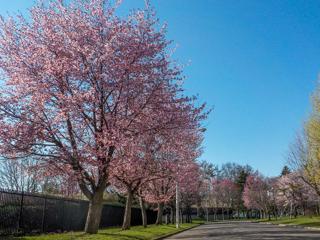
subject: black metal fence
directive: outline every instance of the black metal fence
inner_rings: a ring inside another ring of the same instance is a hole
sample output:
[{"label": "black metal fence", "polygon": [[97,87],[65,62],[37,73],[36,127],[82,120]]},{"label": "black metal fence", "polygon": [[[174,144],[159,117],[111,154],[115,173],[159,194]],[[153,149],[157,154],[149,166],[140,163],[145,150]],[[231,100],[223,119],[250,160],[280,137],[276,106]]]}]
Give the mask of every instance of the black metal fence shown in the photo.
[{"label": "black metal fence", "polygon": [[[89,205],[89,201],[63,198],[38,194],[34,194],[21,192],[2,190],[0,188],[0,236],[18,233],[25,234],[47,232],[53,232],[76,231],[84,229],[87,214]],[[100,224],[100,228],[112,226],[120,226],[122,222],[124,214],[124,207],[105,204],[102,211],[102,216]],[[140,225],[142,222],[140,209],[136,208],[133,208],[131,221],[132,225]],[[148,222],[150,224],[154,223],[156,219],[156,215],[155,211],[147,210]]]}]

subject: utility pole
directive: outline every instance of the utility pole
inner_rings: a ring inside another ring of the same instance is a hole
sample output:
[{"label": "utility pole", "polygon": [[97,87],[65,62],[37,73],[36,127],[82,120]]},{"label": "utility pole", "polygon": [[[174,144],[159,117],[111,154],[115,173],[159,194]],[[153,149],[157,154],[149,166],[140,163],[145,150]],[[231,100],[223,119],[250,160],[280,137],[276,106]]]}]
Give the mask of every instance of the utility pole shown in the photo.
[{"label": "utility pole", "polygon": [[176,183],[176,228],[179,228],[179,211],[180,213],[179,206],[179,189],[178,180]]},{"label": "utility pole", "polygon": [[206,210],[206,218],[207,224],[209,221],[209,204],[210,190],[210,186],[208,181],[207,197]]},{"label": "utility pole", "polygon": [[206,206],[206,221],[208,224],[209,220],[209,208],[208,210],[209,206],[209,197],[208,195]]}]

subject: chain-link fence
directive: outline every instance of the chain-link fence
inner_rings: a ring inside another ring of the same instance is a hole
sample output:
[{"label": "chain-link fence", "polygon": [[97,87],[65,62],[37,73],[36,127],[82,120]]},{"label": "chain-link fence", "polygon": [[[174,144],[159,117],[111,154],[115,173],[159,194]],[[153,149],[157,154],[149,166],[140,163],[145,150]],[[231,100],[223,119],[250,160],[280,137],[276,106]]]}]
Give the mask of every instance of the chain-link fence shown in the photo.
[{"label": "chain-link fence", "polygon": [[[17,233],[30,233],[53,232],[75,231],[84,229],[89,204],[88,201],[63,198],[38,194],[20,192],[4,190],[0,190],[0,235],[7,235]],[[102,211],[102,216],[100,224],[100,228],[112,226],[120,226],[122,222],[124,213],[124,207],[105,204]],[[140,208],[132,208],[132,225],[138,225],[142,224]],[[148,221],[149,224],[154,223],[156,218],[156,212],[149,210],[147,211]]]}]

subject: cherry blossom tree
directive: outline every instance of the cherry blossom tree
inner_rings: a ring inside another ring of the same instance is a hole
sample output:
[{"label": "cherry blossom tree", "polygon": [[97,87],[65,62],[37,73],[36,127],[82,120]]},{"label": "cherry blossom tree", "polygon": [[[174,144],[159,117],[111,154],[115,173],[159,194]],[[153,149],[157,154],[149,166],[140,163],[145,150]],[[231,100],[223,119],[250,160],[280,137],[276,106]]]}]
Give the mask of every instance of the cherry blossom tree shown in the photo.
[{"label": "cherry blossom tree", "polygon": [[230,210],[234,210],[236,204],[239,192],[239,187],[232,180],[228,179],[224,178],[226,179],[213,179],[211,183],[209,202],[211,207],[214,208],[214,215],[215,221],[217,218],[217,212],[218,208],[221,208],[222,212],[222,218],[224,221],[225,217],[224,214],[226,209],[227,210],[227,214],[229,218]]},{"label": "cherry blossom tree", "polygon": [[164,171],[163,174],[162,174],[148,182],[148,184],[144,186],[143,197],[147,202],[158,205],[157,206],[157,215],[156,224],[162,224],[162,220],[164,207],[165,203],[167,203],[174,197],[175,193],[175,189],[176,183],[175,179],[170,170],[168,171]]},{"label": "cherry blossom tree", "polygon": [[218,207],[219,208],[221,204],[220,193],[221,192],[220,187],[219,180],[216,178],[214,178],[204,186],[204,192],[207,192],[206,197],[204,200],[203,204],[207,209],[207,216],[209,213],[208,207],[213,208],[214,214],[214,220],[217,220]]},{"label": "cherry blossom tree", "polygon": [[304,215],[308,203],[310,205],[314,205],[318,198],[317,194],[314,189],[307,184],[305,182],[299,175],[299,174],[294,172],[284,175],[277,179],[276,186],[278,190],[278,193],[276,197],[277,205],[287,210],[291,217],[293,214],[297,214],[298,209],[301,209]]},{"label": "cherry blossom tree", "polygon": [[[100,221],[104,191],[110,182],[110,166],[122,161],[122,149],[128,148],[132,152],[136,151],[135,143],[143,134],[161,129],[179,129],[192,119],[192,126],[205,117],[202,113],[204,106],[194,107],[194,98],[184,97],[181,85],[181,72],[171,60],[167,50],[170,43],[165,37],[165,28],[159,28],[153,13],[149,11],[134,11],[127,17],[120,18],[115,15],[115,10],[118,4],[113,5],[108,1],[101,0],[85,1],[75,0],[68,4],[58,0],[53,0],[46,3],[39,3],[30,10],[30,19],[26,19],[22,16],[0,20],[0,67],[3,78],[0,103],[0,132],[1,154],[12,159],[26,157],[32,157],[39,161],[39,168],[45,169],[46,175],[68,174],[77,181],[82,192],[90,200],[90,204],[85,229],[86,233],[97,233]],[[165,194],[164,201],[171,194]],[[134,156],[131,152],[124,156]],[[178,115],[180,121],[174,121]],[[170,186],[165,192],[171,192]],[[172,180],[166,179],[167,185]]]},{"label": "cherry blossom tree", "polygon": [[[131,220],[131,209],[133,197],[138,194],[140,203],[142,215],[143,225],[145,228],[147,225],[146,213],[145,211],[143,198],[141,192],[144,184],[153,179],[157,179],[154,165],[156,165],[152,156],[155,151],[157,151],[160,146],[156,146],[155,143],[156,136],[157,135],[153,134],[143,138],[146,141],[140,141],[140,143],[134,143],[133,146],[135,149],[135,151],[131,151],[128,147],[122,152],[121,157],[117,162],[112,162],[111,169],[112,167],[111,176],[111,183],[116,187],[118,191],[126,196],[126,202],[125,211],[122,229],[129,229]],[[127,155],[127,153],[132,153],[131,155]]]},{"label": "cherry blossom tree", "polygon": [[244,204],[247,209],[254,209],[259,210],[262,214],[262,211],[265,215],[268,211],[268,186],[266,182],[262,179],[264,178],[257,173],[256,174],[248,176],[245,185],[243,193],[243,198]]},{"label": "cherry blossom tree", "polygon": [[[121,150],[121,157],[117,160],[115,165],[111,161],[112,169],[111,175],[113,182],[127,197],[126,208],[123,225],[123,229],[128,229],[130,226],[132,197],[139,194],[140,200],[152,196],[148,190],[152,189],[156,197],[159,211],[157,223],[161,224],[163,205],[170,199],[175,188],[171,184],[175,182],[188,183],[189,188],[194,185],[189,181],[195,178],[190,178],[188,173],[192,172],[194,176],[198,176],[196,169],[198,165],[193,162],[200,152],[199,149],[202,139],[202,131],[200,127],[200,118],[190,112],[190,108],[179,107],[170,113],[175,115],[174,122],[180,123],[176,126],[172,125],[170,129],[162,129],[157,132],[148,133],[141,136],[138,141],[131,142],[133,151],[129,146]],[[142,209],[142,217],[145,226],[146,218],[143,207],[143,203],[141,203]],[[164,195],[169,199],[163,200]],[[185,175],[189,178],[184,179]],[[145,185],[148,186],[145,191]]]},{"label": "cherry blossom tree", "polygon": [[162,218],[164,205],[174,198],[176,191],[176,185],[177,183],[182,192],[190,191],[190,193],[196,191],[198,185],[199,167],[195,160],[200,154],[198,147],[201,142],[200,132],[194,135],[194,132],[186,131],[188,132],[182,140],[176,135],[180,141],[176,141],[175,145],[172,140],[177,138],[171,138],[170,144],[165,147],[163,152],[157,154],[156,161],[156,165],[157,170],[155,176],[144,186],[144,190],[142,192],[144,198],[147,202],[157,204],[158,209],[157,224],[162,224]]},{"label": "cherry blossom tree", "polygon": [[185,209],[190,208],[191,204],[196,202],[196,196],[198,188],[198,180],[199,174],[198,170],[199,170],[198,164],[192,161],[188,162],[185,161],[179,170],[179,174],[177,175],[174,173],[165,171],[163,168],[164,173],[161,178],[155,179],[149,182],[146,189],[145,198],[147,202],[153,203],[157,204],[158,212],[156,224],[162,224],[162,219],[164,206],[168,203],[174,199],[176,192],[176,184],[180,185],[179,186],[180,194],[180,198]]},{"label": "cherry blossom tree", "polygon": [[181,207],[183,208],[186,215],[186,222],[190,222],[192,221],[191,216],[191,208],[193,204],[197,204],[200,188],[199,182],[201,178],[200,165],[196,162],[190,161],[188,164],[184,165],[184,169],[182,169],[182,174],[180,174],[179,185],[180,195]]},{"label": "cherry blossom tree", "polygon": [[[222,204],[222,209],[225,209],[226,207],[228,218],[230,218],[230,209],[234,209],[235,204],[237,199],[239,190],[237,185],[232,181],[228,179],[224,179],[218,182],[218,184],[221,186],[218,188],[220,190],[219,195],[220,193],[220,197]],[[224,216],[224,210],[223,212],[223,218]]]}]

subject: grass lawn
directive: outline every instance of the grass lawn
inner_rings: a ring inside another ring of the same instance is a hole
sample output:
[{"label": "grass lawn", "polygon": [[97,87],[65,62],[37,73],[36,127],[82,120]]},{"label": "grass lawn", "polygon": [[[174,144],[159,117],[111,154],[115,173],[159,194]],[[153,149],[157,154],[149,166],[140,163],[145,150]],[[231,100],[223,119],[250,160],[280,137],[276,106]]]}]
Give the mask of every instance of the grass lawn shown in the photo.
[{"label": "grass lawn", "polygon": [[261,222],[269,222],[277,224],[283,224],[294,225],[298,225],[308,227],[319,227],[320,229],[320,217],[302,216],[298,216],[300,217],[290,219],[289,217],[278,218],[278,220],[272,219],[269,221],[268,219],[258,220],[256,221]]},{"label": "grass lawn", "polygon": [[122,231],[119,227],[115,227],[99,230],[98,234],[92,235],[86,234],[82,232],[72,232],[60,234],[50,234],[35,236],[30,236],[10,238],[12,240],[148,240],[165,235],[172,233],[178,232],[185,229],[195,226],[199,225],[202,221],[194,221],[194,223],[190,223],[182,224],[180,229],[176,229],[175,225],[169,224],[171,225],[162,225],[158,226],[154,225],[150,225],[146,228],[139,226],[131,227],[131,229]]}]

